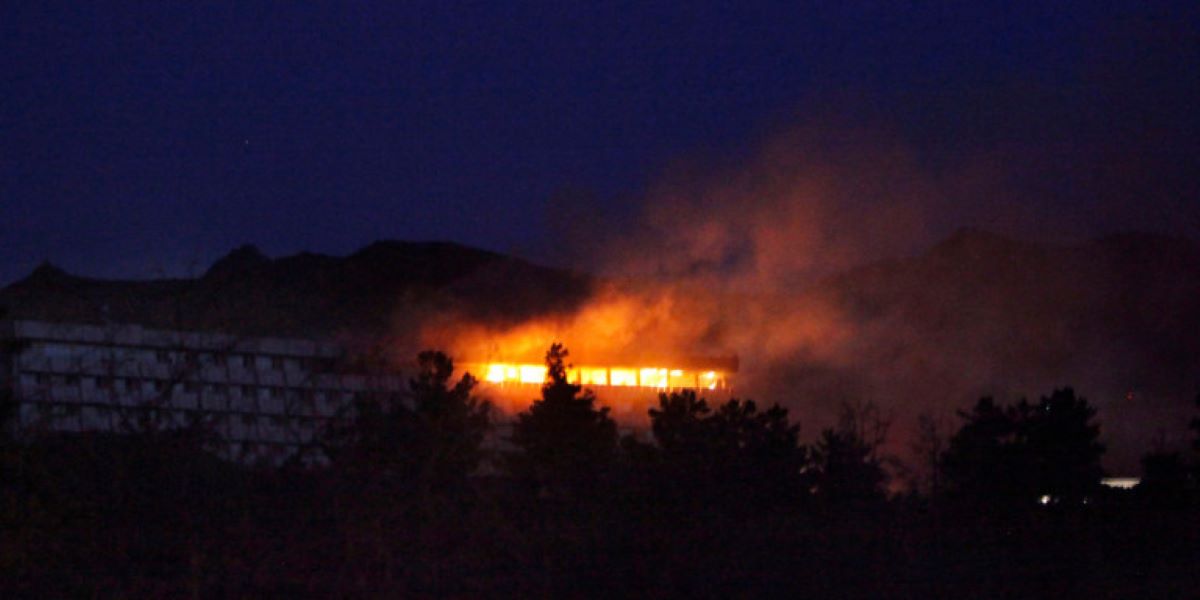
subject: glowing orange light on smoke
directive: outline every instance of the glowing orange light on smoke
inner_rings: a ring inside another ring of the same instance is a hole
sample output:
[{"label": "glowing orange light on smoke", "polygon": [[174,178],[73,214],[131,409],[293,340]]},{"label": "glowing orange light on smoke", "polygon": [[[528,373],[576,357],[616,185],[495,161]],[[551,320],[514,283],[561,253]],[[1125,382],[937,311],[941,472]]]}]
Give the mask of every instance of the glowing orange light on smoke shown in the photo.
[{"label": "glowing orange light on smoke", "polygon": [[[680,389],[701,389],[716,390],[724,384],[724,374],[716,371],[698,372],[681,369],[672,369],[661,367],[644,367],[640,368],[618,367],[580,366],[567,369],[567,378],[569,382],[589,387],[635,387],[659,390]],[[483,380],[493,384],[509,384],[540,385],[546,381],[547,369],[544,365],[515,363],[491,363],[482,366]]]},{"label": "glowing orange light on smoke", "polygon": [[708,348],[710,343],[698,344],[696,340],[712,332],[711,320],[700,308],[699,295],[666,292],[656,289],[635,291],[609,289],[598,291],[590,301],[570,314],[550,314],[503,326],[449,319],[423,326],[422,347],[444,348],[455,357],[460,368],[479,377],[485,385],[480,391],[506,413],[513,414],[526,409],[539,395],[538,387],[546,382],[547,370],[542,360],[551,344],[561,340],[569,350],[567,380],[595,392],[598,402],[612,409],[612,414],[626,424],[644,421],[647,409],[656,405],[660,393],[691,389],[717,397],[730,391],[731,376],[737,371],[736,359],[730,361],[723,357],[690,355],[693,348]]}]

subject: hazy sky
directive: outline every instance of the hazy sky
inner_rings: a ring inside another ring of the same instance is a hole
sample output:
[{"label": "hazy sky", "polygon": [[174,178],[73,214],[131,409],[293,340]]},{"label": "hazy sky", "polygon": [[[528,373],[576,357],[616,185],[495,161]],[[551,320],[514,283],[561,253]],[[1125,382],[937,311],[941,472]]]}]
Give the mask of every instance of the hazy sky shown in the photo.
[{"label": "hazy sky", "polygon": [[782,131],[817,126],[824,134],[802,138],[818,146],[844,126],[880,129],[926,174],[976,182],[927,230],[930,238],[957,224],[1044,235],[1061,229],[1075,236],[1131,227],[1200,236],[1200,3],[1192,2],[1035,3],[749,2],[628,3],[386,2],[339,3],[12,2],[0,9],[0,281],[12,282],[46,259],[79,274],[131,277],[197,272],[235,245],[252,242],[274,255],[305,250],[343,254],[379,238],[446,239],[553,261],[554,198],[583,198],[614,224],[634,218],[652,186],[679,164],[735,165]]}]

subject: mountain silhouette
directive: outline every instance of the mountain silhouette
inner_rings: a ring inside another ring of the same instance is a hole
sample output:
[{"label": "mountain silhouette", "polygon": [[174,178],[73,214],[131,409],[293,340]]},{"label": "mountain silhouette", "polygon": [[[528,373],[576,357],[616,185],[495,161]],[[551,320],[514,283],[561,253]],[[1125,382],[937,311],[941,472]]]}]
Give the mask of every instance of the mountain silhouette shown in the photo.
[{"label": "mountain silhouette", "polygon": [[270,260],[253,246],[242,246],[219,260],[200,278],[138,281],[113,281],[74,276],[48,264],[0,291],[0,306],[8,307],[13,318],[90,323],[135,323],[150,327],[177,329],[214,329],[236,334],[323,338],[336,335],[367,336],[390,333],[430,312],[456,312],[473,319],[513,323],[543,313],[571,310],[588,296],[592,279],[586,275],[535,265],[522,260],[449,242],[376,242],[346,257],[304,253]]},{"label": "mountain silhouette", "polygon": [[852,329],[853,354],[834,365],[806,365],[801,358],[778,367],[795,398],[873,397],[897,409],[896,438],[903,439],[916,411],[929,410],[949,416],[987,394],[1003,399],[1032,398],[1070,384],[1098,406],[1105,439],[1110,440],[1109,466],[1125,473],[1137,473],[1137,455],[1161,438],[1173,445],[1187,439],[1183,427],[1193,409],[1188,404],[1200,388],[1200,244],[1188,239],[1137,233],[1118,234],[1073,244],[1032,243],[974,230],[962,230],[917,257],[873,263],[828,277],[801,294],[796,302],[835,306]]}]

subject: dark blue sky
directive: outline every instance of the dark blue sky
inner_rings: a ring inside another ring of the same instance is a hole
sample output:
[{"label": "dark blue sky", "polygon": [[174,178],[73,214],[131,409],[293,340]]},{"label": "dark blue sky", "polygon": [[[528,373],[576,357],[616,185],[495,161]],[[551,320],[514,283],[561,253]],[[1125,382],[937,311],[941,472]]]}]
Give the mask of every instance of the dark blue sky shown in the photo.
[{"label": "dark blue sky", "polygon": [[[957,170],[967,157],[988,155],[1004,165],[1004,202],[1020,203],[1035,220],[1087,233],[1128,227],[1200,234],[1200,44],[1196,2],[1131,2],[1126,6],[984,3],[798,2],[545,4],[364,2],[360,3],[56,3],[6,3],[0,25],[0,284],[14,280],[46,258],[74,272],[102,277],[196,272],[237,244],[251,242],[276,255],[304,250],[342,254],[380,238],[444,239],[540,257],[548,244],[547,205],[561,189],[584,190],[617,222],[631,214],[646,187],[677,160],[735,161],[774,133],[821,114],[886,126],[932,170]],[[969,198],[953,219],[961,225],[989,224],[987,210],[974,211]]]}]

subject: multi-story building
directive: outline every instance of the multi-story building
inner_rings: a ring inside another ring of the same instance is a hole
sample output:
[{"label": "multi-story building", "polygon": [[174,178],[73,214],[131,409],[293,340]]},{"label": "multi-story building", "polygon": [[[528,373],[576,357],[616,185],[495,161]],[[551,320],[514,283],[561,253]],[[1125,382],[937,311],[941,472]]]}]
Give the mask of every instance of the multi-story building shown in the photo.
[{"label": "multi-story building", "polygon": [[[337,344],[301,339],[242,337],[223,333],[151,329],[136,325],[103,325],[14,320],[0,322],[0,388],[10,388],[17,403],[15,425],[22,431],[139,431],[197,426],[210,435],[220,455],[248,462],[280,462],[315,440],[330,419],[343,417],[357,395],[392,394],[406,390],[406,378],[394,372],[370,373],[360,368],[346,369],[345,349]],[[631,431],[647,425],[646,409],[655,405],[659,393],[692,388],[714,400],[731,395],[731,377],[737,370],[737,358],[679,360],[649,367],[573,366],[568,374],[571,381],[595,390],[622,426]],[[469,361],[461,366],[481,379],[480,393],[497,405],[496,426],[488,447],[500,445],[511,431],[510,418],[533,402],[546,375],[545,364]]]},{"label": "multi-story building", "polygon": [[136,325],[92,325],[15,320],[0,324],[0,383],[10,388],[17,405],[16,423],[22,430],[119,431],[150,427],[173,428],[201,422],[212,434],[222,455],[240,460],[278,462],[312,441],[322,427],[358,394],[389,393],[404,389],[400,375],[346,372],[338,367],[343,350],[336,345],[300,339],[246,338],[226,334],[146,329]]}]

